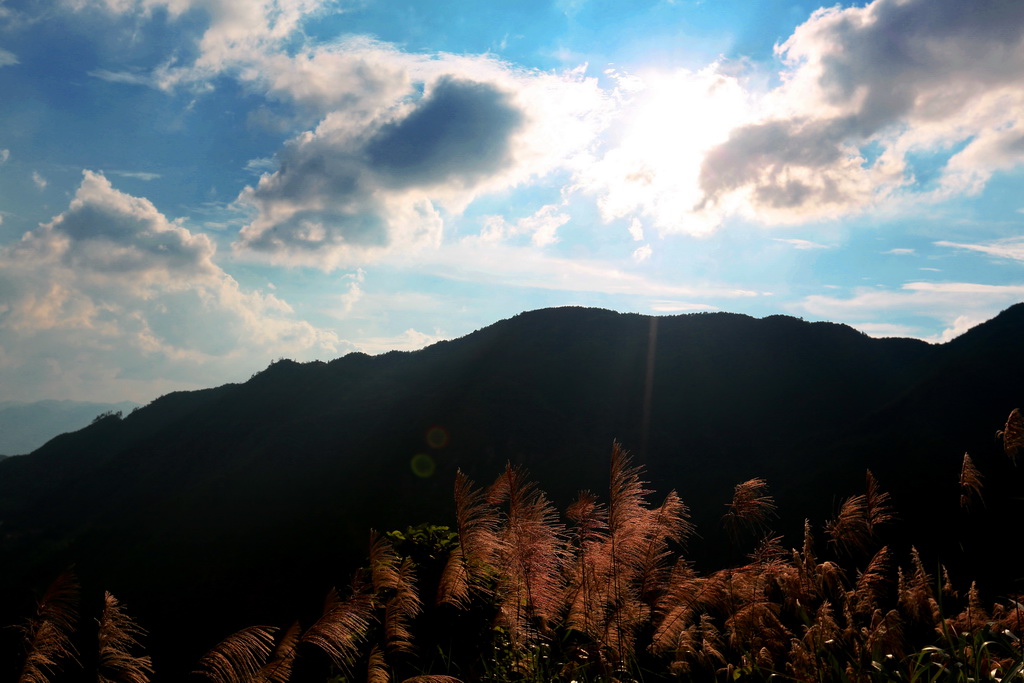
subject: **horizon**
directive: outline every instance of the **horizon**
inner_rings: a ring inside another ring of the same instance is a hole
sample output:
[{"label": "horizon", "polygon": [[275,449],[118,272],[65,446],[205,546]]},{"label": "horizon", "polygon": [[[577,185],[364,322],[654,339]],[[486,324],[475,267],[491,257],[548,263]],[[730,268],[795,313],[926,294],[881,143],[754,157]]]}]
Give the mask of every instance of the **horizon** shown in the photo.
[{"label": "horizon", "polygon": [[[696,315],[715,314],[748,316],[758,320],[774,317],[788,317],[810,324],[820,323],[841,325],[852,329],[875,339],[906,339],[920,341],[930,345],[944,345],[967,334],[977,327],[995,319],[1017,304],[1013,304],[987,320],[983,320],[947,339],[929,341],[911,337],[867,334],[846,323],[829,320],[811,320],[798,316],[780,313],[769,313],[762,315],[752,315],[735,311],[718,310],[677,313],[661,313],[645,314],[632,311],[622,311],[594,306],[580,306],[576,304],[565,304],[541,308],[524,310],[470,331],[463,335],[433,340],[421,347],[408,349],[386,349],[368,353],[357,349],[346,352],[332,358],[318,358],[306,360],[295,359],[283,356],[269,361],[263,366],[252,369],[248,378],[211,385],[198,386],[194,389],[174,390],[179,391],[203,390],[227,384],[244,384],[255,376],[279,362],[286,361],[301,364],[333,361],[341,359],[351,354],[364,354],[372,357],[392,353],[410,353],[426,349],[440,343],[454,341],[467,337],[490,327],[520,316],[542,311],[572,308],[601,311],[625,315],[638,315],[661,318]],[[4,400],[0,402],[0,408],[48,403],[112,405],[135,403],[137,408],[143,408],[165,394],[161,394],[144,403],[129,401],[82,401],[71,399],[56,399],[50,398],[33,401]]]},{"label": "horizon", "polygon": [[464,335],[523,312],[558,306],[583,306],[651,316],[713,311],[843,323],[872,336],[948,341],[1024,299],[1024,199],[1024,5],[1010,0],[877,0],[869,3],[767,2],[752,8],[740,0],[647,2],[622,7],[602,0],[553,0],[482,7],[458,0],[424,6],[313,0],[65,0],[50,7],[14,0],[0,6],[0,183],[0,380],[7,400],[149,401],[168,393],[242,381],[277,358],[329,360],[356,351],[412,350]]}]

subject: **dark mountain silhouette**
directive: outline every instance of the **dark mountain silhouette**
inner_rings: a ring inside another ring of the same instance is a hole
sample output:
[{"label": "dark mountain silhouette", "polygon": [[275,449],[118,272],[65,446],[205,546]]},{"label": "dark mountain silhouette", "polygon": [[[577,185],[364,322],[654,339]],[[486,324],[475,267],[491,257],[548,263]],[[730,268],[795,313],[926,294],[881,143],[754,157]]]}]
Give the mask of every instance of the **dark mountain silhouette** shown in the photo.
[{"label": "dark mountain silhouette", "polygon": [[[943,562],[966,583],[975,578],[1003,591],[1017,578],[1009,562],[972,563],[1005,543],[1018,475],[992,436],[1022,399],[1024,303],[946,344],[869,337],[842,325],[775,316],[762,319],[724,313],[653,317],[577,307],[527,312],[469,335],[412,353],[351,354],[328,363],[276,362],[243,384],[169,394],[125,417],[109,416],[80,431],[59,436],[31,454],[0,461],[0,600],[5,624],[28,612],[34,593],[72,562],[86,584],[115,592],[153,632],[153,643],[174,643],[174,656],[193,663],[203,649],[236,628],[256,623],[285,624],[305,610],[315,612],[328,586],[342,584],[365,555],[369,527],[385,530],[422,522],[451,523],[453,474],[460,467],[480,483],[490,482],[508,462],[524,465],[561,506],[584,487],[600,493],[607,488],[607,456],[615,438],[634,454],[659,493],[674,487],[691,508],[701,536],[688,551],[698,564],[712,567],[727,551],[719,521],[735,484],[755,476],[766,477],[782,512],[776,528],[795,546],[806,516],[818,530],[845,496],[861,493],[867,467],[891,494],[902,519],[889,533],[896,548],[916,542],[930,562]],[[958,507],[960,461],[968,450],[986,476],[986,506],[969,517]],[[972,532],[964,545],[952,540],[969,525]]]}]

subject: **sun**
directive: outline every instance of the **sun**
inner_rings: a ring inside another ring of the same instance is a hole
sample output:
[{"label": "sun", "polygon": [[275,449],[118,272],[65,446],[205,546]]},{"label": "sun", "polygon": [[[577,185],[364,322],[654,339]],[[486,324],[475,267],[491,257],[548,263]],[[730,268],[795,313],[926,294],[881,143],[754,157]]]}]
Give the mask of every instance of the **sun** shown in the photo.
[{"label": "sun", "polygon": [[729,132],[753,118],[749,94],[737,78],[720,73],[716,64],[703,70],[649,71],[623,80],[623,124],[617,141],[596,165],[595,172],[605,189],[600,201],[602,210],[608,220],[638,213],[647,216],[660,231],[702,234],[714,229],[716,222],[694,210],[701,200],[700,175],[702,162],[708,151],[728,138]]}]

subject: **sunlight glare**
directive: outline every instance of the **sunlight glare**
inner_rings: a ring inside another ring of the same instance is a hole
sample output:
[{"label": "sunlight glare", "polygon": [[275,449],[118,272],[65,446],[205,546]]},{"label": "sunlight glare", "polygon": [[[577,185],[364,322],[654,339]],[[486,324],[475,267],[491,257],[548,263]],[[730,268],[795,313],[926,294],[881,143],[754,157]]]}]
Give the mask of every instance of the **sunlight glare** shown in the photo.
[{"label": "sunlight glare", "polygon": [[603,157],[596,167],[594,183],[602,192],[600,203],[604,217],[609,220],[637,213],[650,217],[661,233],[680,232],[703,235],[715,227],[717,219],[697,214],[694,208],[701,199],[699,180],[701,164],[708,150],[727,139],[729,132],[751,118],[752,107],[747,92],[736,78],[719,73],[717,65],[698,71],[653,72],[630,78],[628,98],[626,119],[620,143]]}]

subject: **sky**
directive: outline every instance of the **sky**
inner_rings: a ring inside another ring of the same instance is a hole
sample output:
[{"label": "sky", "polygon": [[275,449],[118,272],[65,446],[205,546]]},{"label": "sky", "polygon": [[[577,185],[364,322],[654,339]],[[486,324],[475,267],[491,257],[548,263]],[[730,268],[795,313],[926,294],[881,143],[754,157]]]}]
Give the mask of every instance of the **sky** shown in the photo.
[{"label": "sky", "polygon": [[329,360],[354,351],[410,350],[460,336],[529,309],[576,304],[655,315],[721,311],[843,322],[873,336],[905,336],[943,343],[1024,298],[1024,4],[1017,0],[882,0],[823,7],[803,0],[491,0],[0,0],[0,392],[5,400],[62,399],[147,402],[165,393],[245,380],[277,358]]}]

